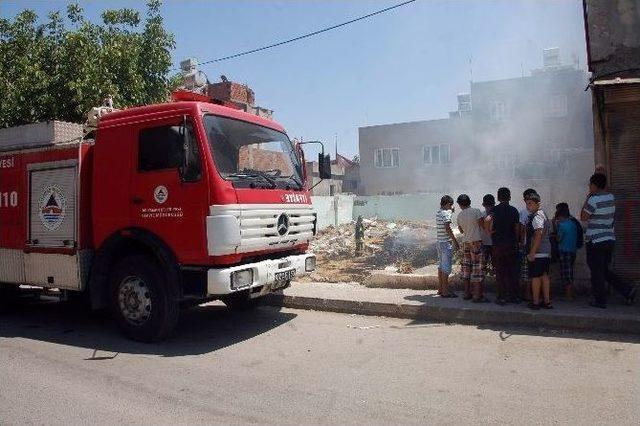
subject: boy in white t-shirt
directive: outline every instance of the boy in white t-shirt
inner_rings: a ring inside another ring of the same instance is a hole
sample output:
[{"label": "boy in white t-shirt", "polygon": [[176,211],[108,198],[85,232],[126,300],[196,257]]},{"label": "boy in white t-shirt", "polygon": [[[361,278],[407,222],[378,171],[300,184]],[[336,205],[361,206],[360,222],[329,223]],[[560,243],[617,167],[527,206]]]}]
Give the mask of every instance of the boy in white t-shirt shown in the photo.
[{"label": "boy in white t-shirt", "polygon": [[472,298],[474,303],[489,302],[484,296],[482,286],[484,278],[484,274],[482,266],[482,238],[481,229],[485,220],[482,213],[479,209],[471,207],[471,201],[468,195],[462,194],[457,198],[457,202],[461,210],[457,218],[458,227],[462,235],[463,246],[462,275],[464,283],[464,299],[468,300]]},{"label": "boy in white t-shirt", "polygon": [[524,208],[519,211],[520,219],[519,252],[519,268],[520,272],[519,275],[523,285],[523,298],[530,301],[532,299],[531,282],[528,275],[528,262],[526,257],[527,255],[525,247],[526,243],[526,228],[530,214],[526,206],[527,200],[530,196],[538,193],[533,189],[528,187],[523,193]]}]

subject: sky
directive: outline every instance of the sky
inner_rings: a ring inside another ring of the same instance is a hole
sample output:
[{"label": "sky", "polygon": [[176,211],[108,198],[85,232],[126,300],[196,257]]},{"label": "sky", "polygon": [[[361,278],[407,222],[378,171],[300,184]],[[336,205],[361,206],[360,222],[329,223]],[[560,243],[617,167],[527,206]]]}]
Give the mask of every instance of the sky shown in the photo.
[{"label": "sky", "polygon": [[[235,59],[202,66],[210,81],[216,82],[222,73],[231,80],[247,84],[256,92],[256,104],[276,111],[273,118],[285,127],[290,137],[325,141],[333,154],[336,138],[340,154],[351,157],[358,152],[358,127],[390,123],[443,118],[457,108],[456,94],[469,91],[469,81],[484,81],[528,75],[530,70],[541,66],[543,48],[559,46],[563,63],[574,63],[576,57],[580,67],[585,68],[586,54],[581,0],[419,0],[414,3],[351,25],[283,46]],[[165,0],[162,9],[166,28],[175,35],[176,47],[172,54],[176,69],[181,59],[193,57],[202,62],[270,44],[343,22],[401,2],[401,0],[365,0],[249,1]],[[25,8],[32,9],[44,18],[49,11],[65,9],[67,1],[0,0],[0,17],[11,17]],[[140,1],[116,0],[110,1],[78,1],[90,19],[98,20],[103,9],[127,7],[143,10],[145,5]]]}]

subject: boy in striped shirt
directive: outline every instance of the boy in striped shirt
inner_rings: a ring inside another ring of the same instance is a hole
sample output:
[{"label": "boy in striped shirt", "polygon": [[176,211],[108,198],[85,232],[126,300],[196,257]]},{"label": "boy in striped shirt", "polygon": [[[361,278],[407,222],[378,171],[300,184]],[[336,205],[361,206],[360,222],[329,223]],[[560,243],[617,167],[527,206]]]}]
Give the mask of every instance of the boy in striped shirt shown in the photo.
[{"label": "boy in striped shirt", "polygon": [[605,175],[601,173],[596,173],[590,177],[589,192],[581,213],[581,220],[587,223],[585,236],[587,241],[586,247],[587,251],[587,262],[591,272],[591,281],[594,300],[590,304],[595,307],[606,308],[607,298],[605,286],[605,281],[618,291],[631,305],[636,293],[636,289],[626,283],[621,282],[615,274],[608,269],[612,258],[615,242],[614,222],[615,208],[615,198],[607,189],[607,180]]},{"label": "boy in striped shirt", "polygon": [[457,297],[457,295],[449,290],[449,276],[452,272],[453,248],[459,250],[459,245],[452,231],[451,226],[452,213],[454,212],[453,204],[454,202],[451,196],[446,195],[441,198],[440,210],[436,214],[437,240],[437,248],[439,263],[438,273],[439,285],[438,293],[441,297],[450,298]]}]

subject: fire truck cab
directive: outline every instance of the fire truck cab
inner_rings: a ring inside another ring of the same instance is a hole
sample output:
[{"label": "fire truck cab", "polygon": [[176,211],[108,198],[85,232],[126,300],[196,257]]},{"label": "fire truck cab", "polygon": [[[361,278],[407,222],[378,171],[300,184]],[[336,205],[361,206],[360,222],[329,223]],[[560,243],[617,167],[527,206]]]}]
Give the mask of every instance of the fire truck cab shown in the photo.
[{"label": "fire truck cab", "polygon": [[231,307],[249,307],[257,297],[285,288],[294,277],[315,270],[315,256],[306,250],[316,231],[317,222],[307,189],[302,150],[291,143],[283,128],[274,121],[212,103],[189,100],[131,108],[102,115],[94,131],[83,136],[73,124],[57,122],[43,123],[0,130],[0,283],[5,299],[18,284],[60,289],[67,295],[86,295],[93,308],[109,307],[124,332],[133,339],[150,342],[167,337],[177,322],[181,306],[219,298]]}]

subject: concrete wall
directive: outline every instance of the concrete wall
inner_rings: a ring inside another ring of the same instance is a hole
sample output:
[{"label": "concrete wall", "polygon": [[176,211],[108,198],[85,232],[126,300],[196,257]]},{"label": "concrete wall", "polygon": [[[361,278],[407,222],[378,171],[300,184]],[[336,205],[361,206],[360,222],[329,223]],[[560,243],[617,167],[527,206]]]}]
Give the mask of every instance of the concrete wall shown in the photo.
[{"label": "concrete wall", "polygon": [[440,199],[443,195],[440,193],[432,193],[430,194],[402,195],[390,196],[360,196],[355,198],[353,209],[353,216],[355,220],[360,214],[365,218],[377,217],[382,219],[391,220],[396,220],[400,219],[421,221],[428,220],[435,220],[435,214],[439,206]]},{"label": "concrete wall", "polygon": [[589,59],[589,70],[593,72],[596,78],[611,73],[632,69],[636,76],[640,67],[640,2],[636,0],[585,0],[586,12],[587,48]]},{"label": "concrete wall", "polygon": [[351,222],[353,216],[354,196],[350,195],[338,195],[334,196],[312,196],[311,199],[313,206],[316,211],[318,220],[318,229],[321,230],[331,225],[337,225]]},{"label": "concrete wall", "polygon": [[[465,119],[442,119],[372,126],[359,128],[360,178],[360,193],[366,195],[403,194],[446,190],[449,186],[455,165],[462,164],[462,156],[470,139],[470,121]],[[425,146],[449,145],[449,160],[447,164],[425,163],[424,154]],[[398,148],[398,167],[375,167],[375,149]]]}]

